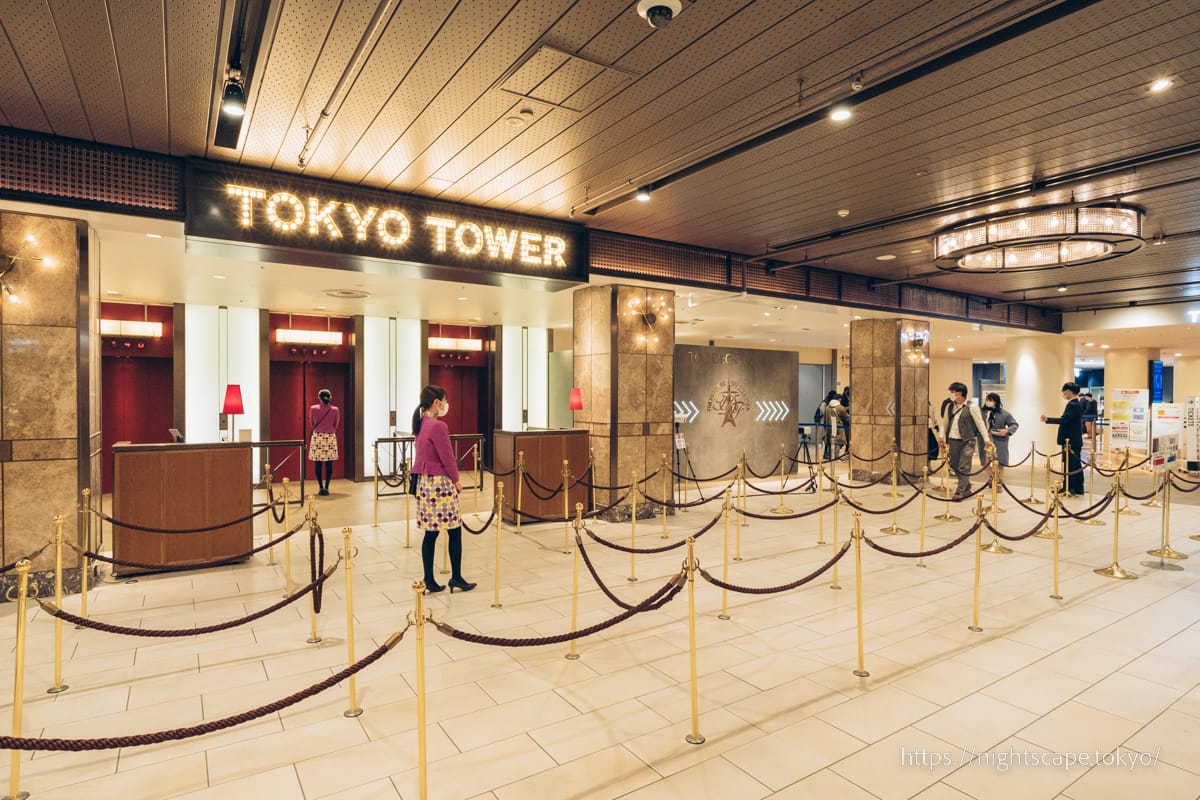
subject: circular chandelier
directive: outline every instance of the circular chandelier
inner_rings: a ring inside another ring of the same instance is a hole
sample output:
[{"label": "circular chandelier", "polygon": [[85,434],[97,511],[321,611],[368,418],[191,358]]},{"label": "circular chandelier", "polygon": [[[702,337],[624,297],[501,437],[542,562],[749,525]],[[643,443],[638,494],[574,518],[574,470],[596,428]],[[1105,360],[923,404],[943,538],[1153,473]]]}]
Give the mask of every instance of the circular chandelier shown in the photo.
[{"label": "circular chandelier", "polygon": [[1086,264],[1118,257],[1136,251],[1144,245],[1142,232],[1145,210],[1134,206],[1110,204],[1087,206],[1065,205],[1036,208],[969,220],[944,229],[935,234],[935,265],[942,270],[987,273],[1031,271]]}]

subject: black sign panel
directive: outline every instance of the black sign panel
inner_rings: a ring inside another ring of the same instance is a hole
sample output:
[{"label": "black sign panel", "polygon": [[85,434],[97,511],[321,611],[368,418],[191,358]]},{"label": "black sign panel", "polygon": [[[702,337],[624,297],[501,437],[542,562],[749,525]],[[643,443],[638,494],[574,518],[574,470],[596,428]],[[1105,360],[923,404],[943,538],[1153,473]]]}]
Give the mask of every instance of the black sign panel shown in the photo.
[{"label": "black sign panel", "polygon": [[188,252],[403,276],[499,285],[542,286],[552,291],[588,281],[586,228],[572,224],[285,174],[208,161],[189,160],[187,174],[187,209],[185,225]]}]

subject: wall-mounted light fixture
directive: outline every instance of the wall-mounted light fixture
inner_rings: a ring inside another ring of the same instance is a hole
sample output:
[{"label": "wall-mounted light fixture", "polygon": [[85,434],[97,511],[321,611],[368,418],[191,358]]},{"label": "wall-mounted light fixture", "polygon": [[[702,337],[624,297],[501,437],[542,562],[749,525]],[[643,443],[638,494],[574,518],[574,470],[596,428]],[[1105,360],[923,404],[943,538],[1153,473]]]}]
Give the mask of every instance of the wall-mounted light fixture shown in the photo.
[{"label": "wall-mounted light fixture", "polygon": [[18,261],[36,261],[48,265],[47,261],[40,257],[29,254],[28,250],[37,244],[36,238],[29,234],[23,241],[15,254],[0,253],[0,258],[7,262],[0,269],[0,292],[10,303],[21,303],[21,296],[12,288],[11,279],[5,280],[13,271]]},{"label": "wall-mounted light fixture", "polygon": [[163,334],[163,323],[151,321],[100,319],[100,332],[102,336],[112,336],[137,339],[142,338],[160,338]]},{"label": "wall-mounted light fixture", "polygon": [[471,352],[481,352],[483,348],[483,343],[481,339],[448,337],[437,336],[428,338],[428,348],[431,350],[441,350]]},{"label": "wall-mounted light fixture", "polygon": [[304,330],[284,328],[278,328],[275,333],[276,343],[283,344],[329,346],[340,346],[343,342],[343,335],[341,331],[330,331]]}]

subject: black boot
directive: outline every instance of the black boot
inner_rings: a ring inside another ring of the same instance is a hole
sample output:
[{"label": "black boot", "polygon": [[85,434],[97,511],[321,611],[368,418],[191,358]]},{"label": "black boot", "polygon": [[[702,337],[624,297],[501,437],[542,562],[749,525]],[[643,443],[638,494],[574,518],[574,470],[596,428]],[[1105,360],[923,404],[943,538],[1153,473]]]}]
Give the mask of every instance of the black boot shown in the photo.
[{"label": "black boot", "polygon": [[422,544],[422,556],[424,575],[424,582],[426,586],[425,593],[430,594],[442,591],[445,587],[437,583],[434,577],[434,561],[436,550],[437,530],[425,532]]},{"label": "black boot", "polygon": [[462,531],[460,526],[448,530],[449,540],[449,553],[451,564],[452,576],[448,583],[452,594],[456,589],[466,592],[475,588],[477,584],[465,580],[461,573],[462,549]]}]

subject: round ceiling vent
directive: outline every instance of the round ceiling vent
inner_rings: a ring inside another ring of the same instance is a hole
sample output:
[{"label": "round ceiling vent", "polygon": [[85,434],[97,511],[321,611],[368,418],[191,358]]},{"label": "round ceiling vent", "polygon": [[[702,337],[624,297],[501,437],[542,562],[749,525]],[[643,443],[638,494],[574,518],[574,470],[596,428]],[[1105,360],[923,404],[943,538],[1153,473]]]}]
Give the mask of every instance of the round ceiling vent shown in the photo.
[{"label": "round ceiling vent", "polygon": [[365,299],[371,296],[369,293],[361,290],[327,290],[322,293],[329,297],[341,299]]}]

